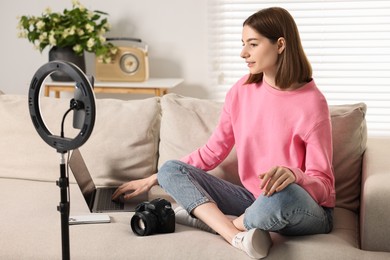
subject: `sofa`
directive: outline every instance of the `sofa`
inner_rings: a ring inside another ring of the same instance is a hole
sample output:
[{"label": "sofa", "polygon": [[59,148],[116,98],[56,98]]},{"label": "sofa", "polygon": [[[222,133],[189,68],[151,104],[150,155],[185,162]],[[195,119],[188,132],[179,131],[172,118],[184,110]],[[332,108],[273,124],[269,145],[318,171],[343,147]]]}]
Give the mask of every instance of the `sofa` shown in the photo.
[{"label": "sofa", "polygon": [[[365,118],[366,104],[360,103],[347,105],[330,106],[332,122],[337,201],[334,213],[334,229],[328,234],[288,237],[271,232],[273,245],[266,259],[390,259],[390,164],[387,153],[390,146],[390,139],[383,137],[367,137],[367,128]],[[179,158],[204,144],[217,123],[222,103],[172,94],[136,100],[96,99],[97,112],[95,126],[90,138],[80,149],[94,182],[99,186],[111,186],[148,176],[156,172],[166,160]],[[42,140],[33,126],[29,114],[27,96],[4,94],[0,95],[0,176],[0,259],[62,259],[60,213],[56,210],[60,200],[60,191],[56,183],[59,177],[60,154]],[[69,226],[70,236],[70,254],[73,259],[248,259],[246,254],[228,245],[220,236],[176,223],[175,233],[139,237],[134,234],[129,225],[133,212],[108,213],[111,223],[73,225]],[[44,120],[51,132],[58,135],[62,116],[69,106],[69,98],[41,97],[40,104]],[[76,216],[91,214],[70,171],[70,216]],[[240,185],[234,148],[227,159],[210,173]],[[65,122],[65,136],[74,138],[80,131],[72,128],[70,115]],[[171,199],[160,187],[156,186],[149,193],[149,198],[162,198]]]}]

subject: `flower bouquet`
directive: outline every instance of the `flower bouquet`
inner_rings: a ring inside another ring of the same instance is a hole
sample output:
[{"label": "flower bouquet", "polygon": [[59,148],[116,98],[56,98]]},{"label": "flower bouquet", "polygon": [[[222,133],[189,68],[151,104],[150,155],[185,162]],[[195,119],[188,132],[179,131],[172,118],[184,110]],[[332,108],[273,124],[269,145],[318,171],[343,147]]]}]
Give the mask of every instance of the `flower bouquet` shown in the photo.
[{"label": "flower bouquet", "polygon": [[41,16],[20,16],[18,26],[19,32],[18,36],[21,38],[27,38],[38,50],[42,51],[48,46],[62,48],[66,47],[71,48],[78,55],[83,55],[84,51],[95,53],[96,57],[105,63],[109,63],[116,52],[117,48],[112,43],[106,42],[105,33],[110,30],[110,25],[106,17],[108,14],[101,11],[91,11],[86,8],[77,0],[72,0],[72,10],[64,9],[62,13],[58,12],[52,12],[49,7],[43,12]]}]

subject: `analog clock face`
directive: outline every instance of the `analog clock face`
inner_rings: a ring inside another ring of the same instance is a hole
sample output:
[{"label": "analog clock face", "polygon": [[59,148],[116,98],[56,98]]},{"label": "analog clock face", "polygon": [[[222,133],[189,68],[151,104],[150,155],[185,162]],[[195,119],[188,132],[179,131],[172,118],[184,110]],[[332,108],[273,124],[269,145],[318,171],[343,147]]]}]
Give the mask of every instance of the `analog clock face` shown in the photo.
[{"label": "analog clock face", "polygon": [[140,63],[138,59],[135,55],[130,53],[127,53],[123,55],[122,56],[120,59],[120,67],[122,71],[128,74],[132,74],[136,72],[138,70]]}]

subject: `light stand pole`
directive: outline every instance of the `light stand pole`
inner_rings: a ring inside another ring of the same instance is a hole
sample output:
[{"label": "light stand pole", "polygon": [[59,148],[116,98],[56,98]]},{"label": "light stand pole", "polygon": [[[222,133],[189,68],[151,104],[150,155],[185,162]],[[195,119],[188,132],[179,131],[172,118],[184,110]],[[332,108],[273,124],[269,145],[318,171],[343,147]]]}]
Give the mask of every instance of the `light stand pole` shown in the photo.
[{"label": "light stand pole", "polygon": [[[95,99],[93,89],[93,79],[88,79],[86,75],[73,63],[62,61],[52,61],[41,66],[37,71],[33,77],[30,84],[28,99],[29,108],[31,119],[35,128],[40,136],[46,143],[56,149],[60,156],[60,176],[57,182],[57,187],[59,185],[61,201],[57,208],[61,215],[62,259],[66,260],[70,258],[69,227],[69,214],[70,208],[68,199],[69,191],[69,181],[66,172],[66,166],[65,155],[68,151],[73,150],[83,145],[91,135],[95,121]],[[40,89],[47,76],[56,71],[60,71],[69,75],[75,82],[75,97],[71,100],[69,109],[63,117],[60,136],[52,134],[46,126],[41,115],[39,101],[40,93]],[[73,127],[81,129],[77,136],[73,139],[65,137],[63,133],[63,126],[66,115],[72,110],[75,111],[74,116],[74,122]]]},{"label": "light stand pole", "polygon": [[62,251],[63,259],[70,259],[70,253],[69,230],[69,212],[70,210],[68,198],[69,182],[68,177],[66,176],[65,153],[60,153],[61,157],[60,166],[60,177],[56,185],[60,187],[60,196],[61,200],[59,205],[57,208],[61,215],[61,229],[62,247]]}]

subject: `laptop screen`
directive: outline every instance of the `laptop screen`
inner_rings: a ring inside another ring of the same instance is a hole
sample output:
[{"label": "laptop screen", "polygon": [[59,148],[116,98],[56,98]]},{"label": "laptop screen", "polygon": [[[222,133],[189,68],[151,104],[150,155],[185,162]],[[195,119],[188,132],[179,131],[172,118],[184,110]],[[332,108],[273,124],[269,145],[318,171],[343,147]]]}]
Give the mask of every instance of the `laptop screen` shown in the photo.
[{"label": "laptop screen", "polygon": [[75,149],[72,153],[69,163],[69,165],[77,182],[84,197],[89,207],[92,208],[93,204],[93,202],[96,190],[96,186],[95,186],[91,176],[85,163],[79,150]]}]

